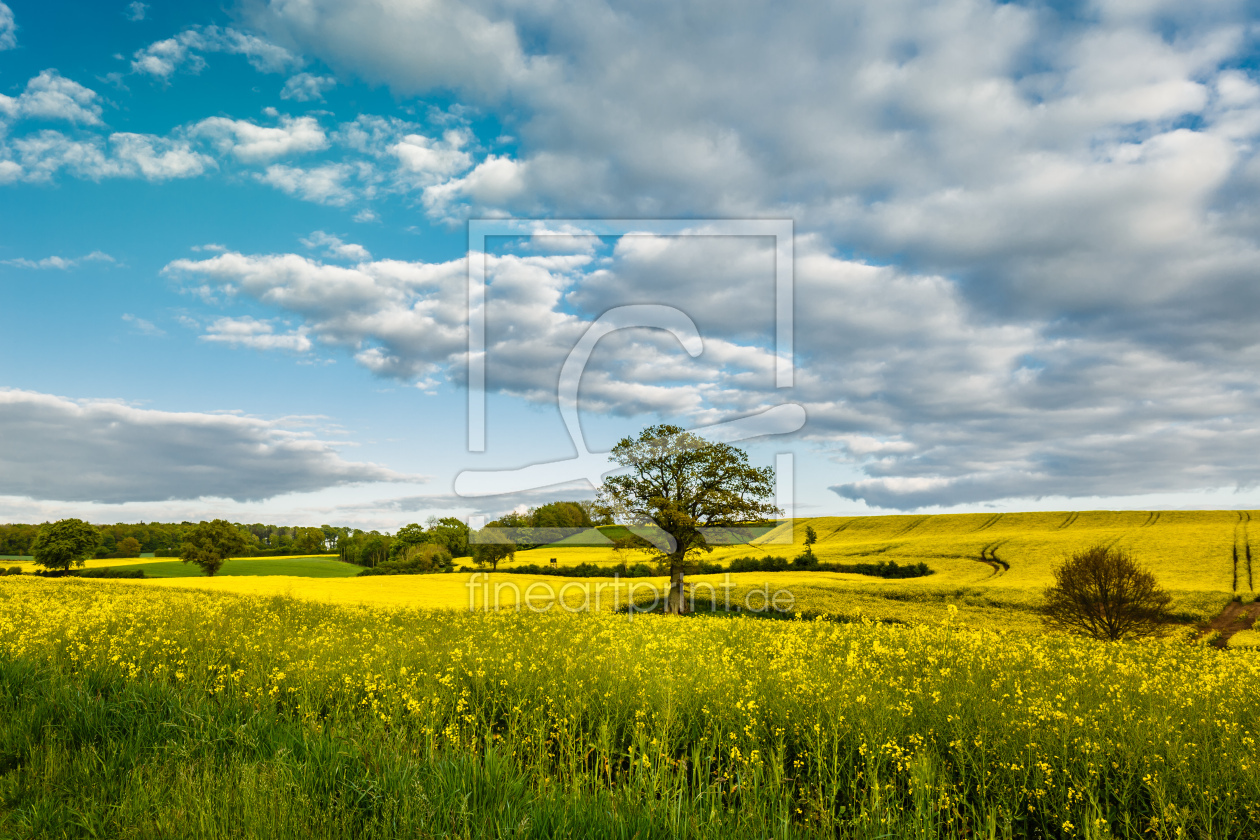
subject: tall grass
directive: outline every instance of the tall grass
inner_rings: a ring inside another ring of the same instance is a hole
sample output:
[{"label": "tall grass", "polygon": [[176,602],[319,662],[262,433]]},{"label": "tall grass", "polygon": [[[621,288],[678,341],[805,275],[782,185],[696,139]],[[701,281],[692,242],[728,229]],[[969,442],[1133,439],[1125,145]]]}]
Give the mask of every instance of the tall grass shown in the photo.
[{"label": "tall grass", "polygon": [[939,624],[914,627],[731,618],[389,611],[88,582],[0,580],[0,648],[5,676],[0,721],[0,833],[127,836],[121,825],[149,826],[130,836],[459,836],[1070,837],[1234,837],[1260,834],[1255,692],[1260,653],[1219,651],[1180,642],[1106,645],[1067,638],[1006,636],[959,627],[943,609]]}]

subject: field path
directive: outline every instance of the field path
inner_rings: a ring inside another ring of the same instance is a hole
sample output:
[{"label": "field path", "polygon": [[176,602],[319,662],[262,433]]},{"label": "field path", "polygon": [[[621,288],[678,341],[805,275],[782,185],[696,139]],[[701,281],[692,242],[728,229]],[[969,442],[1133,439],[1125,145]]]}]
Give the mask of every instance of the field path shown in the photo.
[{"label": "field path", "polygon": [[1243,630],[1250,630],[1260,616],[1260,601],[1245,605],[1238,602],[1230,602],[1222,612],[1205,627],[1201,629],[1200,638],[1213,631],[1220,632],[1220,638],[1215,644],[1219,647],[1225,647],[1229,639],[1236,633]]}]

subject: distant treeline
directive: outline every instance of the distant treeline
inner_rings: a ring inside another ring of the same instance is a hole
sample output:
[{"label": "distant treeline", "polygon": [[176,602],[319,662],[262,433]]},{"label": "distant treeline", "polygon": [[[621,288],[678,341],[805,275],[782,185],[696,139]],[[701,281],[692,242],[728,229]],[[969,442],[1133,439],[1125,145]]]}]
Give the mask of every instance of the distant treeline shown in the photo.
[{"label": "distant treeline", "polygon": [[[95,555],[99,558],[128,558],[151,552],[159,556],[178,556],[185,534],[195,526],[192,522],[170,523],[152,523],[97,525],[103,539]],[[331,553],[336,551],[339,540],[352,533],[352,529],[323,525],[318,528],[259,524],[236,524],[246,540],[250,553],[260,556],[274,555]],[[28,555],[40,526],[28,524],[0,524],[0,555]]]},{"label": "distant treeline", "polygon": [[[234,523],[245,539],[249,556],[275,556],[336,553],[346,562],[370,568],[393,562],[411,566],[416,546],[438,545],[452,558],[480,553],[469,546],[469,526],[455,518],[430,518],[425,525],[409,524],[393,534],[327,525],[311,527]],[[197,523],[187,521],[179,523],[152,523],[97,525],[102,539],[95,558],[135,558],[146,552],[159,557],[179,557],[185,536]],[[522,514],[510,513],[489,524],[492,528],[534,528],[545,534],[549,529],[589,528],[602,523],[592,519],[590,503],[562,501],[540,506]],[[0,524],[0,555],[27,556],[41,526],[32,524]],[[507,547],[489,546],[483,553],[511,553],[526,546],[518,544]],[[478,558],[494,563],[499,558]],[[426,564],[433,561],[426,554]]]},{"label": "distant treeline", "polygon": [[454,517],[430,518],[425,525],[409,524],[391,536],[375,531],[353,531],[340,538],[336,544],[343,561],[366,567],[373,574],[411,574],[449,570],[453,568],[453,558],[471,557],[479,564],[488,563],[493,567],[516,551],[534,547],[530,541],[518,539],[521,533],[532,534],[540,544],[563,537],[562,529],[592,528],[598,523],[588,502],[557,501],[534,508],[525,513],[509,513],[487,524],[486,529],[513,529],[514,538],[503,541],[472,540],[469,526]]}]

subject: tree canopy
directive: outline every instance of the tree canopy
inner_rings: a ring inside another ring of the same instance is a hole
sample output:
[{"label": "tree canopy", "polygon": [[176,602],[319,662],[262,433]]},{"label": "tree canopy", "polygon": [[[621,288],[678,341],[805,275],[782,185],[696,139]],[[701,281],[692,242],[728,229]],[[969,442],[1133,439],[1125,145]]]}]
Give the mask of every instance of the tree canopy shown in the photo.
[{"label": "tree canopy", "polygon": [[628,472],[606,478],[599,492],[599,506],[622,524],[653,524],[667,537],[655,546],[669,565],[671,582],[666,608],[669,613],[684,613],[683,585],[687,556],[712,549],[705,530],[761,522],[781,512],[772,502],[775,476],[773,467],[752,467],[745,451],[728,444],[711,441],[677,426],[664,424],[647,427],[635,438],[623,438],[612,450],[609,457]]},{"label": "tree canopy", "polygon": [[42,525],[31,545],[35,563],[48,569],[66,571],[72,566],[83,566],[88,558],[92,557],[101,541],[101,535],[95,527],[79,519],[70,518]]},{"label": "tree canopy", "polygon": [[213,576],[231,556],[241,554],[246,547],[246,540],[243,534],[231,523],[221,519],[217,519],[209,522],[204,521],[195,526],[184,538],[183,548],[180,555],[183,562],[192,562],[200,566],[207,576]]}]

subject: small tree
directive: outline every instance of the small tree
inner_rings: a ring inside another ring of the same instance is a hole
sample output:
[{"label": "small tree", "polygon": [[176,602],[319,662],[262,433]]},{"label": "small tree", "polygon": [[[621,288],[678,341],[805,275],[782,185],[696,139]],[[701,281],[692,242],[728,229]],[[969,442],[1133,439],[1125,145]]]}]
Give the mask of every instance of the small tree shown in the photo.
[{"label": "small tree", "polygon": [[209,522],[203,521],[193,528],[185,535],[180,557],[183,562],[191,562],[200,566],[207,576],[214,576],[219,570],[227,559],[244,551],[246,544],[244,537],[233,524],[221,519],[217,519]]},{"label": "small tree", "polygon": [[93,556],[102,539],[98,530],[87,522],[73,518],[42,525],[31,547],[35,563],[49,570],[68,571],[72,565],[82,567],[88,558]]},{"label": "small tree", "polygon": [[498,528],[488,526],[479,532],[476,539],[470,542],[469,549],[474,562],[479,566],[489,564],[492,571],[497,571],[497,564],[505,559],[514,560],[516,551],[518,547],[508,536],[495,534]]},{"label": "small tree", "polygon": [[117,552],[125,557],[139,557],[142,549],[141,543],[135,537],[127,537],[117,544]]},{"label": "small tree", "polygon": [[810,525],[806,525],[805,530],[805,537],[804,541],[805,549],[805,555],[813,557],[812,547],[817,541],[817,535],[815,530]]},{"label": "small tree", "polygon": [[658,425],[645,428],[636,439],[624,438],[610,451],[611,460],[628,471],[605,479],[599,493],[600,506],[626,524],[654,524],[669,537],[669,548],[657,547],[669,569],[670,587],[665,610],[675,615],[684,612],[684,574],[689,555],[712,550],[707,539],[707,529],[746,525],[781,512],[771,502],[774,489],[774,468],[750,466],[746,452],[729,444],[712,442],[675,425]]},{"label": "small tree", "polygon": [[1045,622],[1051,627],[1106,640],[1147,637],[1160,634],[1169,620],[1170,595],[1159,586],[1153,574],[1139,565],[1125,551],[1099,544],[1074,554],[1054,570],[1055,584],[1046,590]]}]

